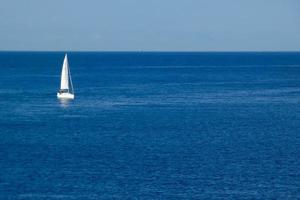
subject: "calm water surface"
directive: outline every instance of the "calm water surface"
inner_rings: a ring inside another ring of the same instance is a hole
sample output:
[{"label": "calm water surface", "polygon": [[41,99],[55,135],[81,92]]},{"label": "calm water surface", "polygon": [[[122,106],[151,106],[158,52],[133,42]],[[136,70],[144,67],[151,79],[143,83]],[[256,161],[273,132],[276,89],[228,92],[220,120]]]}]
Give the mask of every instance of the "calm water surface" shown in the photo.
[{"label": "calm water surface", "polygon": [[0,199],[147,199],[300,199],[300,53],[119,53],[69,53],[69,58],[76,98],[73,102],[61,102],[56,99],[64,53],[60,52],[0,52]]}]

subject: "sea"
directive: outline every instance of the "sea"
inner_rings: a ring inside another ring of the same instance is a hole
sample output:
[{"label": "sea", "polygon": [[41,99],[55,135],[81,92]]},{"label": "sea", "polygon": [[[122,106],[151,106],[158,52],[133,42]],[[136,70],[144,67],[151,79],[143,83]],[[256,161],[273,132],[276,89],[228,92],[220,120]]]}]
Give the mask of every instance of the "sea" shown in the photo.
[{"label": "sea", "polygon": [[[202,199],[300,199],[300,52],[9,52],[1,51],[0,56],[0,200],[49,200],[148,199],[179,200]],[[56,96],[60,83],[62,64],[65,53],[68,53],[71,75],[74,87],[75,97],[74,101],[59,101]]]}]

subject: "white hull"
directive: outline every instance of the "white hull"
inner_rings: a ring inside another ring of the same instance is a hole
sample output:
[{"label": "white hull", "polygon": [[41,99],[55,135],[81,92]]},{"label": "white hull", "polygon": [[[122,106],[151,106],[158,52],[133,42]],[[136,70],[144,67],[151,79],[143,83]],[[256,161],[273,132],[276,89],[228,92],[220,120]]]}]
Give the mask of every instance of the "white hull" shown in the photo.
[{"label": "white hull", "polygon": [[74,94],[68,93],[57,93],[57,98],[62,99],[74,99]]}]

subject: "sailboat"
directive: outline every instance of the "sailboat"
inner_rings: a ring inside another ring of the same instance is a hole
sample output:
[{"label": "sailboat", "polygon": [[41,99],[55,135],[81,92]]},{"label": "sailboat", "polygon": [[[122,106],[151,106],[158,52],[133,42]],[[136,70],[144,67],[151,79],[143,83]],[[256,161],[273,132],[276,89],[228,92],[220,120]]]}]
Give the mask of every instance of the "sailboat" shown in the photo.
[{"label": "sailboat", "polygon": [[57,98],[62,99],[74,99],[74,91],[72,82],[71,77],[71,75],[69,67],[67,54],[65,54],[65,55],[62,68],[61,78],[60,89],[57,94]]}]

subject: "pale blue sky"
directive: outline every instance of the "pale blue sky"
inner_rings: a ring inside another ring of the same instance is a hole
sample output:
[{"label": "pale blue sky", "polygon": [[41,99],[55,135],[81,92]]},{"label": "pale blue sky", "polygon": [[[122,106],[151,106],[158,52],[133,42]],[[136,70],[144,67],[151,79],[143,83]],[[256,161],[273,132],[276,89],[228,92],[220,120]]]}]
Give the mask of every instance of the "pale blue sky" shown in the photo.
[{"label": "pale blue sky", "polygon": [[46,0],[0,0],[0,50],[58,50],[67,51],[74,50],[107,51],[137,51],[141,50],[148,51],[300,51],[300,0]]}]

